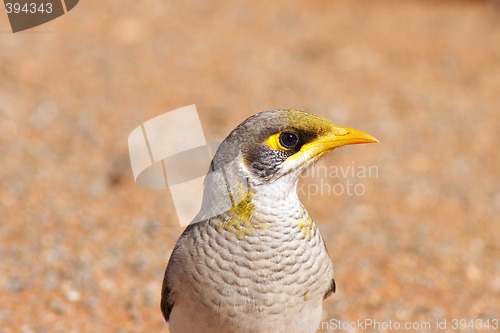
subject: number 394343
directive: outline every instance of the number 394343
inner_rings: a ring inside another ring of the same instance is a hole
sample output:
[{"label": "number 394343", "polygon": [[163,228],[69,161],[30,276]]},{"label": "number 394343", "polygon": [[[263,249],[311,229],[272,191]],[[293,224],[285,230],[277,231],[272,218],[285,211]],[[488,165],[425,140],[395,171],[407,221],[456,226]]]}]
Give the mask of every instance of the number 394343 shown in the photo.
[{"label": "number 394343", "polygon": [[53,10],[52,3],[48,2],[49,3],[39,3],[41,4],[33,3],[22,3],[24,4],[14,2],[10,3],[8,1],[5,5],[7,14],[13,14],[11,13],[17,14],[22,13],[29,14],[44,13],[51,14]]}]

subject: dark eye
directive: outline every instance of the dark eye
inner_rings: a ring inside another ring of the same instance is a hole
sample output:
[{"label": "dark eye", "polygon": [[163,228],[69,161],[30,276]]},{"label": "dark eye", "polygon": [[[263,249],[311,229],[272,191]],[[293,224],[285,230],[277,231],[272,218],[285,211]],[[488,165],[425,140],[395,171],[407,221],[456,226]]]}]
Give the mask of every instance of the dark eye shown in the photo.
[{"label": "dark eye", "polygon": [[293,148],[298,144],[299,140],[299,138],[297,134],[290,132],[285,132],[281,133],[279,138],[280,142],[281,145],[286,148]]}]

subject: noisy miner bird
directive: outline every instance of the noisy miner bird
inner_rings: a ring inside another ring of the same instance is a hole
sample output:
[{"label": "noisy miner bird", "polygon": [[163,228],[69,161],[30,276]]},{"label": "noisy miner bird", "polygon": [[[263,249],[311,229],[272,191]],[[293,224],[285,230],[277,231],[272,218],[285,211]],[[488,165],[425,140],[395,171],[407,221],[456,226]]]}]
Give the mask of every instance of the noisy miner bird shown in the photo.
[{"label": "noisy miner bird", "polygon": [[262,112],[250,117],[234,129],[218,148],[205,180],[201,211],[180,237],[172,253],[163,281],[161,309],[172,333],[315,333],[320,323],[323,299],[335,291],[332,263],[319,230],[297,196],[296,187],[302,172],[322,156],[338,147],[350,144],[379,142],[373,137],[358,130],[336,126],[327,120],[299,110],[273,110]]}]

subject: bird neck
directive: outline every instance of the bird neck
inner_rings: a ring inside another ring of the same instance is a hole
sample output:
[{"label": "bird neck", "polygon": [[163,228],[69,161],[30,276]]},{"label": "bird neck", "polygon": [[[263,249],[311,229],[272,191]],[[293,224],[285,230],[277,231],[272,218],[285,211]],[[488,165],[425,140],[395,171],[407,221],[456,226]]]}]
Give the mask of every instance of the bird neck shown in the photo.
[{"label": "bird neck", "polygon": [[277,215],[275,216],[286,214],[288,209],[295,212],[304,210],[297,195],[296,189],[299,177],[280,177],[272,181],[258,181],[237,164],[233,167],[226,165],[223,170],[216,169],[205,178],[205,186],[201,209],[193,222],[200,222],[211,218],[217,216],[229,214],[242,220],[251,220],[256,216]]},{"label": "bird neck", "polygon": [[307,213],[301,203],[296,191],[297,182],[291,183],[283,179],[279,179],[272,183],[256,185],[251,188],[251,196],[248,202],[250,203],[251,215],[254,219],[263,221],[266,220],[273,223],[278,222],[276,220],[282,220],[288,216],[292,216],[307,214]]},{"label": "bird neck", "polygon": [[294,230],[302,230],[302,222],[307,228],[312,227],[312,221],[299,199],[296,192],[296,184],[292,184],[284,182],[277,183],[249,186],[246,196],[239,201],[235,202],[231,209],[219,215],[218,224],[225,230],[235,235],[239,238],[254,234],[267,234],[271,229],[280,228],[291,228]]},{"label": "bird neck", "polygon": [[267,183],[263,184],[253,185],[251,189],[254,194],[253,200],[257,201],[279,203],[287,202],[300,204],[300,201],[297,195],[297,191],[296,190],[298,181],[291,182],[283,177],[278,179],[271,183]]}]

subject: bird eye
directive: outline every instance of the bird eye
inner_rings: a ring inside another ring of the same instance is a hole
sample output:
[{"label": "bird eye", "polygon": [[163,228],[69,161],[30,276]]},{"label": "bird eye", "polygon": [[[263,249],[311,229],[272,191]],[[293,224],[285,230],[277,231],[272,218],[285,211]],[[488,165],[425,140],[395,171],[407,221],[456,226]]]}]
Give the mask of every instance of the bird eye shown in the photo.
[{"label": "bird eye", "polygon": [[289,132],[284,132],[280,134],[279,140],[281,145],[286,148],[292,148],[296,146],[299,141],[299,138],[297,134]]}]

